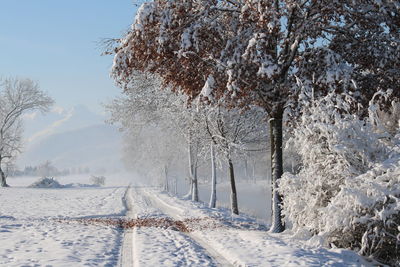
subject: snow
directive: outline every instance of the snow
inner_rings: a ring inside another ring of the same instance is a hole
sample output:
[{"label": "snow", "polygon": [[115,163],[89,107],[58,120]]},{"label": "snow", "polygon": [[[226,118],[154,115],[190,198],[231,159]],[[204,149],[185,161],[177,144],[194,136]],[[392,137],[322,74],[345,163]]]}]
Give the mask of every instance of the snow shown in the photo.
[{"label": "snow", "polygon": [[191,39],[192,35],[192,29],[188,28],[190,29],[185,30],[181,36],[181,42],[180,47],[181,45],[181,50],[184,51],[190,48],[192,45]]},{"label": "snow", "polygon": [[[267,225],[271,223],[270,217],[271,215],[271,201],[270,180],[266,181],[257,181],[256,183],[248,182],[237,182],[236,186],[238,197],[239,212],[250,216]],[[217,207],[228,208],[230,207],[230,182],[217,183]],[[211,184],[199,184],[199,197],[201,201],[206,202],[209,200],[211,192]]]},{"label": "snow", "polygon": [[213,99],[213,95],[212,95],[215,84],[215,81],[212,75],[209,75],[203,88],[200,94],[205,97],[206,97],[211,100]]},{"label": "snow", "polygon": [[74,222],[68,224],[68,219],[76,218],[121,216],[125,211],[121,198],[125,190],[122,186],[118,188],[80,188],[58,189],[44,189],[17,187],[2,188],[0,192],[0,239],[0,266],[114,266],[118,259],[121,236],[120,230],[104,226],[84,225]]},{"label": "snow", "polygon": [[270,78],[277,72],[278,68],[278,66],[273,64],[271,66],[270,62],[267,61],[266,63],[262,63],[257,73],[257,75],[261,76],[262,78],[265,74],[268,78]]},{"label": "snow", "polygon": [[235,266],[369,266],[369,264],[354,252],[346,250],[336,249],[329,249],[317,247],[311,247],[301,240],[293,239],[292,233],[287,232],[283,234],[271,234],[266,232],[264,227],[256,222],[252,219],[244,216],[232,216],[229,210],[215,210],[207,208],[205,205],[171,197],[164,193],[160,193],[152,189],[142,189],[147,197],[151,199],[153,205],[157,206],[169,215],[177,219],[192,218],[212,218],[215,222],[216,226],[208,228],[203,225],[190,234],[192,237],[211,248],[217,253],[231,264]]},{"label": "snow", "polygon": [[[5,266],[115,266],[119,265],[142,266],[331,266],[368,266],[370,265],[355,253],[347,250],[331,249],[310,246],[300,239],[296,239],[288,232],[281,234],[267,234],[266,226],[247,216],[232,216],[229,210],[224,208],[210,209],[205,204],[193,202],[171,196],[152,186],[132,186],[127,189],[128,176],[118,179],[110,179],[105,181],[126,186],[98,187],[56,188],[46,189],[25,187],[38,178],[10,179],[11,188],[0,188],[0,265]],[[155,223],[150,227],[138,227],[123,230],[117,227],[103,224],[83,223],[76,219],[96,219],[101,220],[109,218],[139,220],[168,218],[172,221],[182,222],[189,229],[187,232]],[[61,177],[60,183],[87,182],[81,177]]]},{"label": "snow", "polygon": [[153,20],[153,16],[154,8],[156,7],[156,3],[143,3],[139,8],[137,12],[137,14],[135,18],[135,22],[133,25],[133,29],[137,31],[143,31],[144,28],[146,24],[151,23]]},{"label": "snow", "polygon": [[[134,255],[136,255],[136,261],[139,266],[215,266],[215,263],[206,255],[205,251],[184,234],[180,232],[169,229],[160,230],[158,227],[152,228],[138,228],[134,229]],[[151,199],[144,195],[141,190],[137,188],[133,188],[133,194],[131,194],[131,201],[137,205],[133,205],[132,218],[154,218],[167,217],[162,211],[152,205]]]},{"label": "snow", "polygon": [[[349,111],[358,103],[347,94],[339,95],[332,94],[311,103],[309,107],[304,108],[300,119],[301,123],[293,132],[293,138],[286,144],[292,144],[292,148],[301,158],[303,167],[297,174],[285,173],[280,180],[279,187],[284,197],[283,211],[288,225],[295,231],[309,231],[309,237],[326,245],[334,244],[343,248],[351,248],[366,256],[394,265],[398,263],[397,240],[398,231],[395,227],[399,224],[400,188],[400,141],[397,128],[393,126],[398,119],[397,105],[393,105],[389,111],[383,111],[373,97],[369,106],[369,117],[361,118]],[[375,245],[379,239],[379,246]]]}]

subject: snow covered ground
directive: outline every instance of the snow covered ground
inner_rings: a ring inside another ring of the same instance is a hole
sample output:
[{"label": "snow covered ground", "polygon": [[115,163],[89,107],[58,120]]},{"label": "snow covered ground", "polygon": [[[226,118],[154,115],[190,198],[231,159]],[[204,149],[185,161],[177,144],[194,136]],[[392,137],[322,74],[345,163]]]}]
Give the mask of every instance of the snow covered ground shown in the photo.
[{"label": "snow covered ground", "polygon": [[[250,182],[237,182],[236,187],[238,194],[238,200],[239,212],[250,215],[259,221],[265,223],[270,224],[271,213],[271,200],[270,181],[263,180],[256,183]],[[230,208],[230,184],[227,182],[217,184],[217,207]],[[209,203],[211,189],[211,185],[207,184],[199,184],[199,194],[200,200],[206,203]]]},{"label": "snow covered ground", "polygon": [[104,226],[85,225],[75,222],[62,221],[58,219],[65,219],[91,217],[106,217],[123,215],[125,211],[121,199],[126,189],[116,188],[41,189],[29,188],[1,188],[0,195],[0,266],[115,266],[118,260],[122,234],[121,230]]},{"label": "snow covered ground", "polygon": [[[8,181],[14,188],[0,188],[0,266],[229,266],[369,266],[370,264],[353,252],[345,250],[313,247],[286,234],[268,234],[264,226],[253,219],[243,216],[231,216],[228,209],[208,209],[205,205],[173,197],[153,187],[132,186],[127,190],[127,179],[113,180],[121,182],[120,186],[97,188],[73,188],[47,189],[25,188],[34,180],[26,178]],[[104,224],[81,223],[76,219],[114,219],[123,218],[141,223],[155,220],[151,227],[121,228]],[[160,219],[180,224],[185,228],[160,224]],[[65,178],[59,180],[62,184],[76,182],[73,178]]]},{"label": "snow covered ground", "polygon": [[164,193],[160,193],[152,189],[142,189],[143,194],[150,200],[152,204],[160,209],[173,218],[183,220],[189,218],[211,218],[204,221],[204,224],[197,222],[193,226],[195,230],[189,234],[194,238],[198,244],[204,245],[207,252],[212,249],[211,257],[216,254],[226,262],[234,266],[369,266],[369,263],[352,251],[337,249],[329,249],[313,247],[297,239],[293,239],[290,234],[269,234],[263,225],[259,225],[256,221],[250,218],[242,216],[231,216],[229,211],[224,209],[216,210],[209,209],[202,204],[190,202],[186,200],[171,197]]}]

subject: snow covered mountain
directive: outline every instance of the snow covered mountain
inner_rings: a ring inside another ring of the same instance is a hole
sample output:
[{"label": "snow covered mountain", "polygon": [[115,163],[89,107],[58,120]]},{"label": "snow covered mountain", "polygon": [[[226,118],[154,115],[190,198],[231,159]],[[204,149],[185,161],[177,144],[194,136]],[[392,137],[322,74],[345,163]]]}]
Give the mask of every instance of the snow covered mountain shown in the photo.
[{"label": "snow covered mountain", "polygon": [[47,114],[33,113],[24,115],[24,121],[25,133],[24,135],[25,143],[23,151],[18,160],[17,165],[22,168],[28,165],[35,166],[49,159],[58,169],[71,168],[90,168],[91,170],[102,169],[112,170],[117,168],[121,168],[120,159],[120,134],[116,128],[104,123],[104,117],[89,110],[84,106],[77,106],[70,110],[66,110],[61,108],[56,108]]},{"label": "snow covered mountain", "polygon": [[75,130],[89,126],[99,124],[104,124],[104,117],[93,112],[83,105],[78,105],[69,110],[59,107],[54,107],[49,113],[43,114],[39,112],[35,112],[23,115],[25,132],[24,136],[28,144],[36,142],[40,139],[48,136],[52,134]]}]

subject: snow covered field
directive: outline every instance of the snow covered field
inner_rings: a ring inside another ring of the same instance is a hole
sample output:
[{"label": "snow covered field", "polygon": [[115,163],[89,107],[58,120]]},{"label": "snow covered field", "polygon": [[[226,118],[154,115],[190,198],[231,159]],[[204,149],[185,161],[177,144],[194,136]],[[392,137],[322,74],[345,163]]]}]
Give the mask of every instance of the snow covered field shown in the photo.
[{"label": "snow covered field", "polygon": [[[293,238],[288,234],[268,234],[264,226],[259,224],[253,219],[243,216],[231,216],[229,210],[225,209],[212,210],[201,204],[169,196],[151,187],[132,186],[127,192],[127,186],[95,188],[38,189],[25,187],[34,179],[10,179],[10,184],[19,185],[11,188],[2,188],[0,192],[0,256],[0,266],[182,266],[369,266],[366,261],[353,252],[345,250],[312,247],[301,241]],[[183,231],[173,226],[167,227],[156,222],[150,227],[138,227],[123,230],[115,226],[84,224],[74,219],[98,219],[117,218],[124,218],[139,222],[163,219],[183,224],[189,230]],[[63,182],[75,182],[76,177],[59,179]],[[121,178],[119,182],[125,181]]]},{"label": "snow covered field", "polygon": [[77,223],[69,223],[57,220],[74,218],[119,216],[125,213],[121,199],[125,191],[125,188],[98,188],[54,189],[16,188],[2,188],[0,192],[0,266],[115,266],[117,262],[122,233],[120,230],[104,226],[84,225]]},{"label": "snow covered field", "polygon": [[[257,183],[247,182],[240,182],[236,184],[238,195],[238,200],[239,212],[250,215],[261,222],[269,224],[271,223],[270,219],[271,215],[271,200],[270,181],[257,181]],[[230,208],[230,184],[226,182],[217,185],[217,207]],[[207,184],[201,184],[199,187],[199,196],[201,200],[206,203],[209,203],[211,189],[211,185]]]}]

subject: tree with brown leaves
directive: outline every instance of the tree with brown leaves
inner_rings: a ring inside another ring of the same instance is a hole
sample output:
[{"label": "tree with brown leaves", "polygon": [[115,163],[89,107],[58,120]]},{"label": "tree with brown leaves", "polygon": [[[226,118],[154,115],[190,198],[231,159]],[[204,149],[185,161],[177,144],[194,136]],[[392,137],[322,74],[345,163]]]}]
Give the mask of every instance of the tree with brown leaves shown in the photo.
[{"label": "tree with brown leaves", "polygon": [[206,100],[211,97],[224,100],[226,106],[246,107],[251,104],[259,105],[268,113],[271,133],[271,157],[273,192],[273,223],[271,231],[280,232],[285,229],[281,216],[281,196],[276,192],[277,180],[282,176],[282,129],[284,113],[297,108],[300,92],[318,97],[330,91],[350,90],[360,102],[379,89],[392,89],[400,96],[399,82],[400,30],[399,1],[365,0],[361,1],[301,0],[278,0],[270,1],[248,0],[156,0],[144,4],[139,8],[134,24],[116,48],[112,76],[121,87],[129,82],[135,69],[159,74],[164,83],[188,95],[190,100],[200,97]]}]

